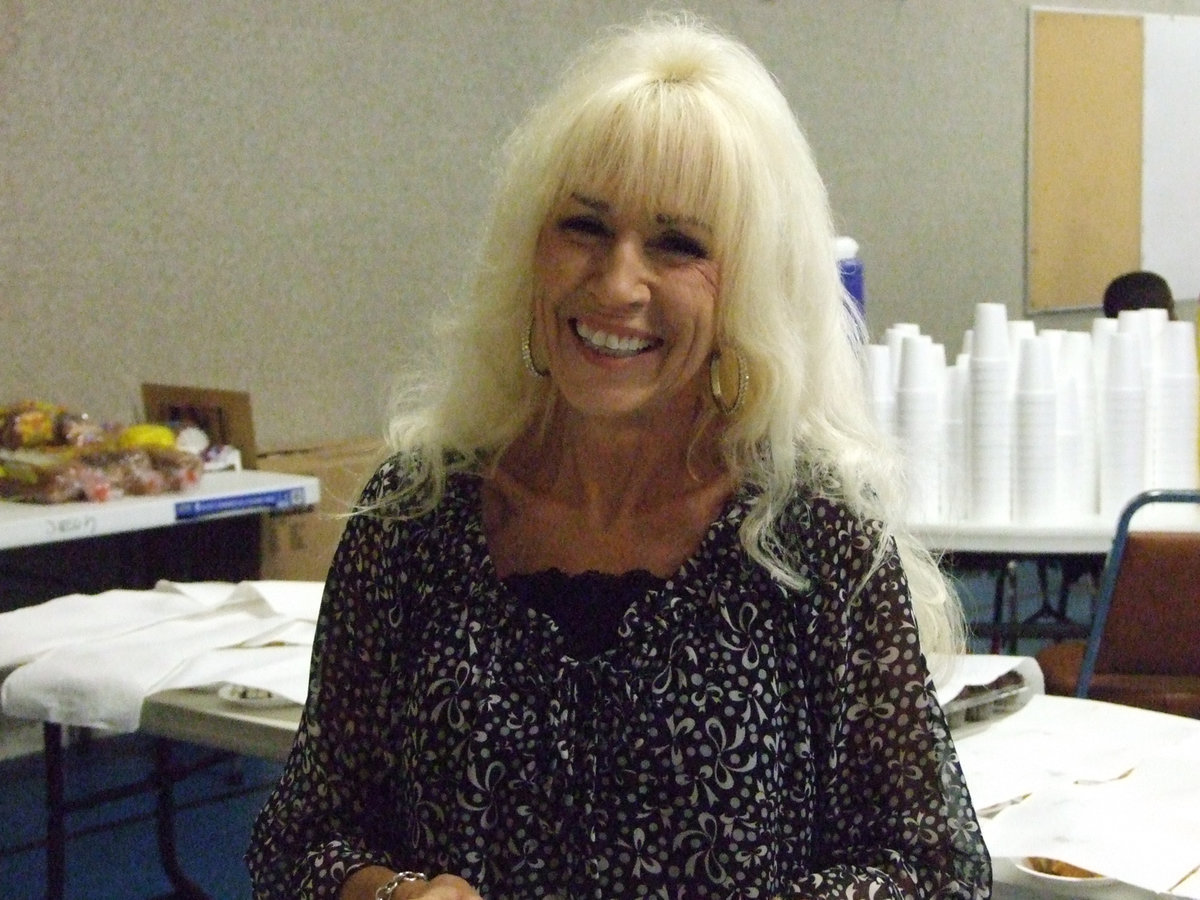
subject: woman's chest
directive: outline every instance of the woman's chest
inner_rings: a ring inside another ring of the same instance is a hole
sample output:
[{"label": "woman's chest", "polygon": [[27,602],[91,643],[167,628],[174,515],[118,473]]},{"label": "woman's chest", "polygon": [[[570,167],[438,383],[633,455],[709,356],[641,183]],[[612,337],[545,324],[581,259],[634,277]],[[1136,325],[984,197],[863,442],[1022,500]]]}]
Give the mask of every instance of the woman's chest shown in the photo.
[{"label": "woman's chest", "polygon": [[415,664],[406,676],[403,734],[422,744],[444,748],[463,763],[482,754],[518,767],[562,764],[568,772],[642,773],[652,780],[709,777],[719,771],[753,767],[794,749],[807,727],[807,694],[796,628],[782,616],[780,607],[754,594],[709,595],[657,600],[626,615],[616,646],[591,660],[577,660],[562,654],[556,630],[545,616],[511,603],[502,613],[467,609],[428,618],[415,648]]},{"label": "woman's chest", "polygon": [[[520,835],[502,869],[522,874],[529,860],[538,860],[537,884],[568,884],[595,859],[608,877],[646,883],[651,869],[668,882],[699,878],[700,860],[717,860],[740,871],[771,871],[780,860],[801,867],[807,857],[816,783],[809,693],[797,643],[804,632],[788,609],[789,597],[770,595],[754,584],[701,580],[687,587],[670,583],[625,617],[617,645],[589,661],[563,655],[550,619],[497,595],[483,605],[446,600],[416,625],[409,648],[412,665],[403,675],[394,733],[403,778],[391,783],[399,802],[413,811],[412,840],[446,852],[500,835]],[[713,876],[717,894],[694,890],[696,896],[730,896],[724,877]]]}]

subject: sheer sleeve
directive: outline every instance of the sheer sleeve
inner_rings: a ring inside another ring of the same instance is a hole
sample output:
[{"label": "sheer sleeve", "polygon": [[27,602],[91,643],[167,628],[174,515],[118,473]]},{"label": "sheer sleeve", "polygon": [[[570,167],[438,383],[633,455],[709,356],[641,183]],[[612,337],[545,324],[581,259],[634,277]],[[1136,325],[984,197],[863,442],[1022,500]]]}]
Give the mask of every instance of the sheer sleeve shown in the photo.
[{"label": "sheer sleeve", "polygon": [[[388,637],[402,622],[400,588],[395,575],[404,552],[401,523],[367,511],[350,517],[327,579],[314,645],[308,697],[299,730],[281,780],[255,822],[247,857],[256,899],[335,898],[345,878],[356,869],[373,862],[395,868],[418,868],[391,857],[388,849],[398,847],[400,829],[389,774],[396,768],[391,739],[398,699],[390,695],[403,680],[392,677],[395,640]],[[362,498],[367,502],[386,496],[392,476],[388,463],[370,481]]]},{"label": "sheer sleeve", "polygon": [[[818,826],[813,873],[792,887],[796,898],[864,898],[985,897],[990,894],[991,866],[945,719],[935,697],[913,619],[907,583],[894,547],[887,543],[878,557],[879,535],[833,505],[816,504],[804,529],[805,555],[821,562],[812,564],[816,595],[810,628],[814,639],[805,662],[813,716],[813,749],[823,824]],[[854,587],[869,572],[860,592]]]}]

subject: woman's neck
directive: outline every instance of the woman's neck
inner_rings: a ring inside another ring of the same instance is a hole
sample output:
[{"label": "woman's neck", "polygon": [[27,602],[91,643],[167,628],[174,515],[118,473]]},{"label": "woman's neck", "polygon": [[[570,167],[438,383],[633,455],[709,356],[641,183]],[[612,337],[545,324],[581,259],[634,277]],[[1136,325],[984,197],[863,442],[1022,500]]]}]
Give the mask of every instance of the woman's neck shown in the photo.
[{"label": "woman's neck", "polygon": [[531,491],[585,513],[600,525],[615,519],[663,507],[716,481],[727,480],[709,429],[696,435],[694,429],[643,423],[572,418],[567,416],[553,423],[538,436],[530,435],[517,444],[501,466]]},{"label": "woman's neck", "polygon": [[494,560],[501,574],[558,567],[566,572],[588,571],[621,572],[641,568],[667,578],[692,554],[734,490],[734,478],[719,465],[712,442],[692,441],[690,435],[660,432],[654,429],[567,427],[524,436],[504,455],[485,489],[484,525]]}]

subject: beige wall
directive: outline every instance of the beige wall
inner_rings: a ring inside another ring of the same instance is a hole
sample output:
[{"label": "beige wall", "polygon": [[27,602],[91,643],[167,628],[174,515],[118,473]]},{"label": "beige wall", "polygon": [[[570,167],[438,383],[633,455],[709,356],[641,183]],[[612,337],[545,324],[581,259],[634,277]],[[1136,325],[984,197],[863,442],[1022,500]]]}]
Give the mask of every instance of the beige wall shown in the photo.
[{"label": "beige wall", "polygon": [[[457,288],[487,189],[488,154],[525,105],[545,87],[566,54],[602,25],[635,17],[647,4],[630,0],[463,0],[238,0],[79,3],[74,0],[0,0],[0,401],[27,397],[60,402],[105,418],[137,417],[141,381],[207,385],[251,392],[260,446],[271,449],[379,432],[392,377],[422,338],[427,313]],[[1008,0],[703,0],[692,7],[743,37],[774,70],[808,130],[830,188],[840,228],[863,244],[873,333],[896,321],[916,321],[955,350],[977,301],[1002,301],[1018,316],[1024,300],[1027,2]],[[1136,11],[1200,14],[1200,0],[1140,0]],[[1127,11],[1129,0],[1054,5]],[[1089,314],[1043,319],[1059,327],[1080,327]]]}]

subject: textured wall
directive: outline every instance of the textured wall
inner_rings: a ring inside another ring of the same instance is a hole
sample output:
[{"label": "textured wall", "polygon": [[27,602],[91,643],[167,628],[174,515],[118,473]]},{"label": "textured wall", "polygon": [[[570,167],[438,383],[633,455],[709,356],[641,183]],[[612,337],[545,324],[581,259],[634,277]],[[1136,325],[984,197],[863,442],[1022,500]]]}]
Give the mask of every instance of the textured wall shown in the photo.
[{"label": "textured wall", "polygon": [[[141,381],[194,384],[251,391],[260,447],[270,449],[378,432],[393,375],[422,340],[427,313],[457,289],[489,185],[488,156],[519,113],[547,85],[567,54],[601,26],[635,17],[647,4],[622,0],[527,0],[500,3],[369,0],[222,0],[83,4],[68,0],[0,0],[0,401],[34,396],[121,420],[138,416]],[[867,268],[870,324],[876,333],[893,321],[916,321],[955,350],[976,301],[1003,301],[1019,315],[1024,295],[1027,2],[1008,0],[840,0],[833,2],[706,0],[691,7],[743,37],[772,68],[805,124],[826,176],[841,230],[860,239]],[[1142,11],[1200,14],[1200,0],[1143,0]],[[1088,8],[1128,10],[1128,0],[1089,0]],[[1089,317],[1058,317],[1053,324],[1074,328]]]}]

